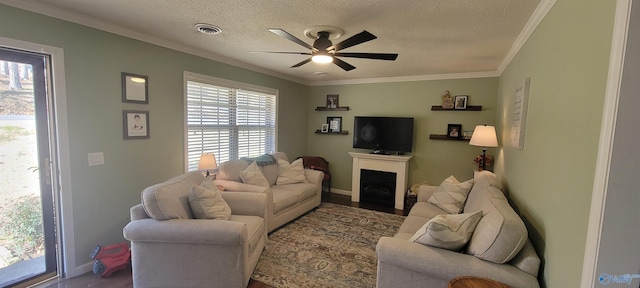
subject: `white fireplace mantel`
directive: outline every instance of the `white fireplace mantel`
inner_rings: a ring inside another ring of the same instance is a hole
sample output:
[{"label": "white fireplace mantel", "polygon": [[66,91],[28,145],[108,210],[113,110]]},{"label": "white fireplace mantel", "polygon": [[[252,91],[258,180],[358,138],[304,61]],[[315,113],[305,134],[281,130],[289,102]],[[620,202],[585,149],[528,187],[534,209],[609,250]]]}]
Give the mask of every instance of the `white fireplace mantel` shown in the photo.
[{"label": "white fireplace mantel", "polygon": [[396,175],[395,199],[394,204],[395,209],[403,210],[404,206],[404,197],[407,186],[408,178],[408,170],[409,160],[414,156],[408,155],[385,155],[350,152],[349,155],[353,158],[352,179],[352,202],[360,202],[360,183],[361,171],[362,169],[395,173]]}]

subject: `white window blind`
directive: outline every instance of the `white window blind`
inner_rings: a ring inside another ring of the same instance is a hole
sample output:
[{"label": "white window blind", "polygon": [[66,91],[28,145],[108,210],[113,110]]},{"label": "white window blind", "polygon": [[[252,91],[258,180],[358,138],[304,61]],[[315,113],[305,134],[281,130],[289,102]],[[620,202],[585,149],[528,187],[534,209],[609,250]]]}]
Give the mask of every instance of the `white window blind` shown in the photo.
[{"label": "white window blind", "polygon": [[209,80],[199,78],[193,79],[186,78],[186,123],[187,171],[197,170],[200,155],[204,153],[214,153],[218,163],[243,157],[254,157],[266,153],[274,152],[276,143],[276,93],[267,93],[243,84],[234,82]]}]

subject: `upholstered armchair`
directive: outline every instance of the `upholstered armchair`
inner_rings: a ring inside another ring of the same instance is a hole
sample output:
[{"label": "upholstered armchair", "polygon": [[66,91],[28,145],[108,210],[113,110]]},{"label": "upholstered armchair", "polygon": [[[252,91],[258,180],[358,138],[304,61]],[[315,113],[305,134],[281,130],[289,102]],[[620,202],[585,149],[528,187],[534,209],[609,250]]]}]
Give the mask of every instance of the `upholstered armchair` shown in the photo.
[{"label": "upholstered armchair", "polygon": [[189,193],[192,185],[200,185],[206,179],[198,172],[190,172],[145,189],[142,193],[142,203],[130,208],[131,222],[127,224],[123,231],[124,237],[131,242],[133,281],[134,287],[246,287],[265,245],[267,237],[266,212],[266,194],[252,193],[220,193],[232,211],[228,220],[194,219],[195,212],[190,208]]}]

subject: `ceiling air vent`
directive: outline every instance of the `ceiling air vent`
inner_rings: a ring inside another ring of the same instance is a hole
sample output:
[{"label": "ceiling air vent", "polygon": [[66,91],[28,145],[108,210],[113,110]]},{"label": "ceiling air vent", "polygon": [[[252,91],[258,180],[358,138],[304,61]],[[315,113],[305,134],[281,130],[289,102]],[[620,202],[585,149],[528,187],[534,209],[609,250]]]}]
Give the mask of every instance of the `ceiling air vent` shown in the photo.
[{"label": "ceiling air vent", "polygon": [[222,32],[222,29],[214,25],[210,24],[203,23],[199,23],[195,25],[196,30],[204,34],[214,35],[219,34]]}]

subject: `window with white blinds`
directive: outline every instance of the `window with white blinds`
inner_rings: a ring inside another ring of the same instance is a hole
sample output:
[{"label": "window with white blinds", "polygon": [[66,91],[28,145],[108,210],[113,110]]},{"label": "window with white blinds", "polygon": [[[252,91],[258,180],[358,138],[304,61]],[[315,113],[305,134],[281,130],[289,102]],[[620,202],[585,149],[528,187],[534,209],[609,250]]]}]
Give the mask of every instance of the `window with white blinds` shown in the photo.
[{"label": "window with white blinds", "polygon": [[204,153],[214,153],[218,163],[238,159],[242,157],[253,157],[276,151],[276,90],[205,76],[185,72],[186,126],[186,165],[188,171],[197,170],[200,155]]}]

